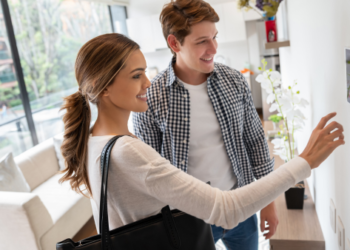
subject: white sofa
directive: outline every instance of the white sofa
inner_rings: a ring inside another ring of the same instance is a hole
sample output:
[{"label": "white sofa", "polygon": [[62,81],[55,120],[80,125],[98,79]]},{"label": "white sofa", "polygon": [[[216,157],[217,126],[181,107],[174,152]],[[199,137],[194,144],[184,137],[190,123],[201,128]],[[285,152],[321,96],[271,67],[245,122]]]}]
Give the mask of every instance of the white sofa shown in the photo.
[{"label": "white sofa", "polygon": [[68,182],[59,185],[58,181],[62,175],[58,173],[59,169],[58,159],[55,152],[53,139],[49,139],[16,157],[15,161],[21,170],[32,191],[28,193],[14,192],[6,192],[0,191],[0,249],[13,250],[52,250],[56,249],[56,243],[67,238],[72,238],[92,216],[90,200],[82,195],[72,191]]}]

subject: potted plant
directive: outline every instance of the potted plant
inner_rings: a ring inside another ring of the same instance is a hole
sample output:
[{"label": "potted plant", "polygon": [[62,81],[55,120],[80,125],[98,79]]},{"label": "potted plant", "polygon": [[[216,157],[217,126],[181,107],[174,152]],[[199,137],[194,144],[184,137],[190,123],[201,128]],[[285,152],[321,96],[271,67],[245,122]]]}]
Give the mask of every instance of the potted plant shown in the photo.
[{"label": "potted plant", "polygon": [[279,126],[280,121],[284,118],[283,117],[275,114],[270,116],[269,115],[268,120],[269,120],[273,122],[273,129],[276,130]]},{"label": "potted plant", "polygon": [[241,9],[251,10],[252,9],[256,11],[261,15],[264,17],[270,18],[275,16],[277,12],[279,6],[282,1],[283,0],[239,0],[238,3],[238,7]]},{"label": "potted plant", "polygon": [[[277,117],[278,116],[282,117],[282,123],[279,127],[279,133],[278,131],[279,138],[276,138],[271,141],[274,145],[274,154],[279,155],[286,163],[296,156],[296,150],[295,132],[301,130],[305,124],[304,122],[305,118],[300,108],[305,108],[309,103],[304,99],[300,97],[300,91],[296,90],[297,86],[297,82],[295,82],[287,88],[282,87],[281,77],[280,73],[271,69],[266,69],[267,61],[262,59],[263,67],[264,68],[258,67],[263,72],[257,76],[256,81],[260,83],[262,88],[265,89],[268,95],[266,103],[271,104],[269,111],[271,112],[278,111]],[[288,208],[302,208],[304,197],[304,183],[299,183],[303,185],[297,185],[284,193],[286,198]],[[296,205],[297,202],[300,205]]]}]

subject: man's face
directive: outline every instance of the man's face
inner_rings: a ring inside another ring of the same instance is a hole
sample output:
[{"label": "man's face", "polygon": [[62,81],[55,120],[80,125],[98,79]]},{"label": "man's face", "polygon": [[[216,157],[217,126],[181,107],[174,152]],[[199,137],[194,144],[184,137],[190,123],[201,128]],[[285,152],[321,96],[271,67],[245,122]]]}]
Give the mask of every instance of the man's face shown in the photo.
[{"label": "man's face", "polygon": [[197,71],[201,73],[207,74],[213,71],[214,67],[213,59],[218,45],[216,39],[217,31],[214,23],[209,21],[203,21],[199,23],[191,26],[191,32],[184,40],[183,45],[180,45],[180,50],[177,54],[182,60],[186,65],[190,69]]}]

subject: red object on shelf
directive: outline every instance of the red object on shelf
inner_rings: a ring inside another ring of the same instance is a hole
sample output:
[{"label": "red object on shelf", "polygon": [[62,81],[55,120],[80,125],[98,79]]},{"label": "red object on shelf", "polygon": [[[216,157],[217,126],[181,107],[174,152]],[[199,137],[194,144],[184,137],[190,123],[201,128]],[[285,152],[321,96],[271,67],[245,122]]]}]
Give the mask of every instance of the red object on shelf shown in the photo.
[{"label": "red object on shelf", "polygon": [[267,42],[276,42],[277,40],[277,35],[276,20],[267,20],[269,21],[265,21],[266,33]]}]

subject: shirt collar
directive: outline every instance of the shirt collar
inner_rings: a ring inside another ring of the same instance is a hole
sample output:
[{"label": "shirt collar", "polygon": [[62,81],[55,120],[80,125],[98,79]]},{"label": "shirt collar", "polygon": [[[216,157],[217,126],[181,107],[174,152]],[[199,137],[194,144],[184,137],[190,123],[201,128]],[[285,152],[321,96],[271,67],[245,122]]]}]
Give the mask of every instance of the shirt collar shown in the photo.
[{"label": "shirt collar", "polygon": [[169,72],[166,84],[167,87],[172,85],[176,80],[177,77],[176,76],[173,68],[173,64],[176,62],[176,58],[174,57],[173,57],[168,67],[168,72]]},{"label": "shirt collar", "polygon": [[[175,74],[173,66],[176,61],[176,57],[173,57],[168,67],[168,72],[169,72],[166,84],[167,87],[172,85],[176,80],[177,78]],[[212,78],[212,76],[217,74],[218,70],[218,66],[215,62],[214,64],[214,68],[212,72],[211,73],[208,78]]]}]

